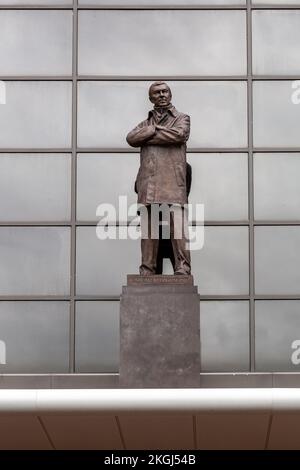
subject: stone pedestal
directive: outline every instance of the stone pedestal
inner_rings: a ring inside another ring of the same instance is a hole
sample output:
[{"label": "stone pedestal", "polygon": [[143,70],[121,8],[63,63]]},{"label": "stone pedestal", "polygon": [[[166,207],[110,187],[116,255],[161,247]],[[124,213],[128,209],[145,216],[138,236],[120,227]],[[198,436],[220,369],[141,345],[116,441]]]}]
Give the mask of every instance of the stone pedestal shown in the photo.
[{"label": "stone pedestal", "polygon": [[193,282],[193,276],[176,276],[158,275],[150,276],[128,275],[127,280],[127,286],[123,287],[120,306],[120,386],[130,388],[182,388],[199,386],[200,362],[200,336],[199,332],[200,312],[199,296]]}]

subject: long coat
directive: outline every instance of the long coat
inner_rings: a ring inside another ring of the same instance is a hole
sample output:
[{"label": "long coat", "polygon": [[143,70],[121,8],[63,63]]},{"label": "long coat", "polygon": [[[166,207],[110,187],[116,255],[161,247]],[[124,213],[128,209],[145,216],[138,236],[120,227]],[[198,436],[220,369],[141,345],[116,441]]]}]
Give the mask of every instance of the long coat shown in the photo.
[{"label": "long coat", "polygon": [[190,131],[190,119],[188,115],[179,112],[172,106],[163,117],[158,121],[156,121],[152,111],[149,112],[148,119],[142,122],[127,135],[127,142],[133,147],[141,147],[140,156],[140,166],[136,180],[136,184],[138,195],[138,203],[144,204],[163,203],[178,204],[182,205],[187,203],[186,172],[186,141],[188,140]]}]

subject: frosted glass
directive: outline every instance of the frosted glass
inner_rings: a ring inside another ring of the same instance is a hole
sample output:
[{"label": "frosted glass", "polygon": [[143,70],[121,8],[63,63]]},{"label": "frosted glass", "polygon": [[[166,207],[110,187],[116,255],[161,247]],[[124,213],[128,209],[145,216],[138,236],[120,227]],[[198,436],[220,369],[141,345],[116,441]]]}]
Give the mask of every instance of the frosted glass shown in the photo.
[{"label": "frosted glass", "polygon": [[291,295],[300,293],[300,254],[299,250],[300,238],[300,227],[294,226],[273,226],[267,227],[260,226],[255,228],[255,278],[256,294],[278,295],[283,294]]},{"label": "frosted glass", "polygon": [[0,17],[0,75],[67,75],[72,73],[72,11],[58,11],[50,10],[46,11],[30,10],[2,10]]},{"label": "frosted glass", "polygon": [[119,368],[119,313],[120,305],[118,301],[108,301],[92,302],[80,301],[76,303],[76,337],[75,342],[76,348],[76,372],[85,373],[109,373],[118,372]]},{"label": "frosted glass", "polygon": [[300,5],[300,0],[252,0],[252,3],[255,5],[281,5],[285,6],[286,4],[291,5]]},{"label": "frosted glass", "polygon": [[71,146],[71,121],[72,99],[72,84],[67,82],[43,81],[26,81],[22,82],[14,81],[6,81],[6,105],[0,105],[0,148],[66,148]]},{"label": "frosted glass", "polygon": [[[99,204],[106,203],[112,204],[116,208],[117,214],[117,220],[122,222],[126,221],[126,214],[124,218],[119,212],[119,196],[126,196],[128,206],[137,202],[137,196],[134,190],[134,184],[139,166],[139,156],[136,154],[79,154],[77,168],[77,218],[80,220],[100,220],[96,215],[96,210]],[[114,219],[108,219],[114,222]]]},{"label": "frosted glass", "polygon": [[[140,262],[140,240],[125,240],[113,239],[99,240],[96,235],[96,227],[79,227],[77,230],[77,253],[76,257],[77,267],[77,294],[80,295],[120,295],[122,290],[122,286],[127,283],[127,274],[137,274]],[[111,237],[113,233],[113,228],[109,226],[108,230]],[[119,231],[116,232],[118,237]]]},{"label": "frosted glass", "polygon": [[[220,227],[206,226],[204,233],[204,245],[202,249],[191,251],[192,267],[192,273],[194,276],[195,284],[199,286],[200,295],[229,295],[248,294],[249,290],[249,279],[248,270],[249,268],[248,227]],[[193,228],[196,232],[202,230],[202,227]]]},{"label": "frosted glass", "polygon": [[5,204],[0,204],[0,221],[64,221],[70,219],[71,195],[71,156],[66,154],[0,154],[0,201],[5,201]]},{"label": "frosted glass", "polygon": [[200,325],[201,347],[201,368],[202,372],[221,372],[244,371],[249,370],[249,305],[247,301],[202,301],[200,304]]},{"label": "frosted glass", "polygon": [[290,300],[286,301],[282,300],[278,301],[255,301],[255,359],[256,371],[263,372],[275,372],[286,371],[299,372],[299,365],[292,363],[292,356],[295,351],[292,345],[295,340],[299,340],[300,320],[300,302],[295,300]]},{"label": "frosted glass", "polygon": [[237,154],[190,153],[187,158],[192,167],[192,181],[191,192],[189,198],[189,202],[194,205],[198,203],[204,204],[204,214],[205,220],[246,220],[248,217],[248,159],[247,154]]},{"label": "frosted glass", "polygon": [[300,33],[300,11],[291,10],[287,11],[282,10],[262,11],[255,10],[253,13],[253,74],[295,75],[299,74],[300,68],[300,55],[299,51]]},{"label": "frosted glass", "polygon": [[300,220],[300,190],[299,183],[300,163],[300,153],[279,153],[269,154],[265,153],[263,154],[254,154],[254,196],[255,218],[259,220]]},{"label": "frosted glass", "polygon": [[[253,85],[253,93],[254,105],[253,109],[254,117],[254,145],[257,147],[296,147],[300,146],[300,135],[297,124],[300,120],[300,105],[295,103],[299,98],[299,88],[293,88],[294,81],[286,81],[255,81]],[[293,97],[297,99],[293,103]]]},{"label": "frosted glass", "polygon": [[244,11],[207,11],[149,10],[145,11],[131,10],[116,11],[110,10],[100,10],[96,11],[79,11],[79,74],[90,75],[136,75],[147,76],[160,75],[164,76],[173,75],[245,75],[247,70],[246,63],[246,17]]},{"label": "frosted glass", "polygon": [[1,374],[14,373],[30,373],[34,374],[39,373],[69,373],[69,303],[62,301],[0,301],[0,322],[1,340],[5,342],[7,351],[6,364],[0,366]]},{"label": "frosted glass", "polygon": [[51,5],[49,6],[58,5],[72,5],[73,1],[74,0],[0,0],[0,5],[37,5],[46,6]]}]

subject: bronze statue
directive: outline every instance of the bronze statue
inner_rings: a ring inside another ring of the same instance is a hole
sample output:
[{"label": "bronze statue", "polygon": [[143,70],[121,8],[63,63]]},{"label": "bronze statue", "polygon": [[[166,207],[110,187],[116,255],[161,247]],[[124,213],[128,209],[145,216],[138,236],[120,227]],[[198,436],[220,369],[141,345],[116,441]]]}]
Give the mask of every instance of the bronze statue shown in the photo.
[{"label": "bronze statue", "polygon": [[[147,119],[143,121],[127,135],[127,143],[133,147],[141,147],[140,158],[140,166],[136,181],[136,190],[138,194],[138,203],[145,205],[148,209],[146,218],[141,217],[142,232],[146,223],[149,231],[148,238],[141,238],[142,263],[139,270],[141,275],[157,274],[159,239],[151,237],[151,215],[154,205],[166,204],[176,208],[183,228],[186,223],[186,211],[183,206],[187,203],[188,190],[187,178],[186,145],[190,131],[190,119],[188,115],[178,112],[171,102],[172,94],[168,85],[164,81],[153,82],[149,89],[149,99],[155,106],[149,113]],[[174,265],[174,275],[182,274],[189,275],[191,270],[190,259],[190,254],[187,244],[188,240],[183,229],[180,239],[173,235],[176,230],[176,220],[175,212],[170,211],[170,240],[172,245]]]}]

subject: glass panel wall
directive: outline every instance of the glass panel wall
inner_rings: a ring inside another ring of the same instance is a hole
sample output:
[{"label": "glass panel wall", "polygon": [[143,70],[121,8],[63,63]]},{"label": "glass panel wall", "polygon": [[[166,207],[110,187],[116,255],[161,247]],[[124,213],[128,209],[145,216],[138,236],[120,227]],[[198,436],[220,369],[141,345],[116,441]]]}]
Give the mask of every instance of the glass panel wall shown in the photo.
[{"label": "glass panel wall", "polygon": [[[139,150],[128,146],[125,135],[138,123],[146,119],[151,106],[147,90],[154,80],[166,80],[172,90],[172,104],[192,118],[187,158],[192,167],[191,205],[204,204],[204,233],[201,216],[192,217],[189,236],[204,236],[204,248],[192,250],[192,271],[200,292],[201,320],[201,369],[208,372],[253,371],[300,371],[292,359],[294,335],[300,321],[299,290],[300,196],[298,178],[300,167],[300,119],[299,0],[252,0],[251,5],[244,0],[80,0],[76,6],[71,0],[0,0],[0,341],[7,344],[8,363],[0,365],[0,373],[100,372],[114,373],[118,372],[119,310],[120,294],[128,273],[137,273],[140,261],[140,240],[119,239],[127,223],[126,212],[119,211],[120,196],[127,196],[127,207],[136,202],[134,185],[139,166]],[[100,218],[96,208],[102,203],[112,205],[118,211],[107,216],[107,226],[97,227]],[[169,260],[164,260],[164,273],[172,273]]]}]

